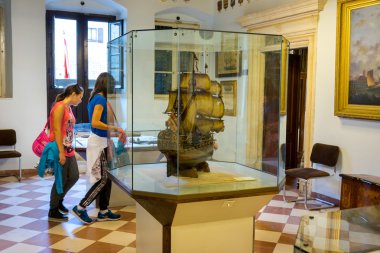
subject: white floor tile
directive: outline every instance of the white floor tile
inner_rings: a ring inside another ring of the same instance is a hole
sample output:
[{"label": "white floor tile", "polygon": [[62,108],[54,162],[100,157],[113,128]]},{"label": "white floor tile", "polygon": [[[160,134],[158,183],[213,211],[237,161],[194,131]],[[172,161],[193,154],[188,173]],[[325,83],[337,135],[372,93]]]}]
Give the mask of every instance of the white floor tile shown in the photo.
[{"label": "white floor tile", "polygon": [[79,191],[75,193],[70,194],[70,197],[81,199],[84,198],[85,195],[87,191],[85,190],[81,191]]},{"label": "white floor tile", "polygon": [[64,222],[52,228],[45,232],[71,237],[76,233],[86,227],[85,226],[85,225],[80,224],[76,224]]},{"label": "white floor tile", "polygon": [[18,243],[0,252],[3,253],[19,253],[23,252],[32,253],[36,253],[41,251],[46,247],[42,247],[28,244],[21,243]]},{"label": "white floor tile", "polygon": [[[1,185],[1,187],[7,188],[14,189],[27,185],[27,183],[24,183],[16,181],[17,182],[11,182],[4,184]],[[15,180],[17,179],[13,177],[12,177],[11,178]],[[4,192],[3,190],[2,194]],[[2,180],[3,182],[3,179]]]},{"label": "white floor tile", "polygon": [[50,192],[49,194],[45,194],[37,198],[34,199],[38,200],[45,201],[50,201]]},{"label": "white floor tile", "polygon": [[21,242],[37,235],[41,233],[40,232],[32,230],[31,230],[19,228],[15,229],[0,235],[0,239],[16,242]]},{"label": "white floor tile", "polygon": [[48,180],[46,179],[48,178],[41,178],[39,177],[40,180],[35,182],[31,183],[31,185],[42,186],[49,186],[51,187],[53,185],[54,181]]},{"label": "white floor tile", "polygon": [[68,237],[50,246],[50,248],[51,248],[68,252],[78,252],[89,246],[95,242],[94,240],[90,240],[78,238],[72,238]]},{"label": "white floor tile", "polygon": [[12,215],[19,215],[23,213],[27,212],[31,210],[33,210],[33,208],[20,206],[12,206],[0,210],[0,214],[1,213]]},{"label": "white floor tile", "polygon": [[303,209],[294,209],[292,210],[290,215],[292,216],[296,216],[301,217],[301,216],[313,214],[318,213],[318,211],[311,211]]},{"label": "white floor tile", "polygon": [[271,200],[268,204],[268,206],[280,207],[285,208],[293,208],[295,204],[294,202],[287,203],[287,202],[280,200]]},{"label": "white floor tile", "polygon": [[118,245],[127,246],[131,243],[136,240],[136,234],[134,234],[123,232],[117,231],[114,231],[97,241],[108,243],[110,243]]},{"label": "white floor tile", "polygon": [[126,247],[121,250],[117,252],[119,253],[136,253],[136,248]]},{"label": "white floor tile", "polygon": [[96,222],[90,225],[90,227],[105,229],[110,230],[115,230],[124,225],[128,223],[127,221],[119,220],[117,221],[110,221]]},{"label": "white floor tile", "polygon": [[50,208],[50,203],[43,205],[38,207],[38,209],[45,210],[49,210]]},{"label": "white floor tile", "polygon": [[298,225],[290,224],[286,224],[282,232],[284,233],[291,234],[297,234],[298,228],[299,226]]},{"label": "white floor tile", "polygon": [[263,241],[268,242],[277,243],[281,235],[281,232],[268,231],[264,230],[255,230],[255,240],[259,241]]},{"label": "white floor tile", "polygon": [[293,245],[285,244],[277,244],[273,252],[274,253],[293,253],[294,251],[294,247]]},{"label": "white floor tile", "polygon": [[83,195],[84,197],[84,195],[87,191],[88,190],[86,185],[82,184],[78,184],[78,181],[71,189],[71,190],[80,191],[81,191]]},{"label": "white floor tile", "polygon": [[28,201],[30,201],[30,199],[29,198],[17,197],[9,197],[11,198],[7,198],[0,200],[0,203],[14,205],[16,205],[24,203]]},{"label": "white floor tile", "polygon": [[133,206],[129,205],[123,208],[119,210],[121,211],[135,213],[136,211],[136,207],[134,204]]},{"label": "white floor tile", "polygon": [[27,190],[23,190],[14,188],[15,189],[4,190],[6,191],[1,191],[2,196],[3,195],[10,196],[17,196],[28,192]]},{"label": "white floor tile", "polygon": [[52,186],[44,186],[46,187],[41,187],[32,191],[42,193],[49,194],[51,193]]},{"label": "white floor tile", "polygon": [[17,228],[20,227],[24,226],[37,220],[38,219],[33,218],[18,216],[13,216],[13,217],[3,220],[0,223],[0,225]]},{"label": "white floor tile", "polygon": [[286,223],[289,217],[289,215],[276,214],[268,213],[261,213],[261,214],[258,219],[258,220],[263,221],[273,222],[282,223]]}]

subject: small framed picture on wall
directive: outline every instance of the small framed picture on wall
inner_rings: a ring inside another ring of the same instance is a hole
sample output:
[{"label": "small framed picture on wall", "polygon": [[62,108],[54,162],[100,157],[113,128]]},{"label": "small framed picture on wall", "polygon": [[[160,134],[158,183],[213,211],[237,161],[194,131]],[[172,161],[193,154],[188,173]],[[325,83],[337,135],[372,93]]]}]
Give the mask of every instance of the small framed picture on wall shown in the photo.
[{"label": "small framed picture on wall", "polygon": [[222,91],[223,92],[221,92],[224,104],[224,115],[227,116],[236,116],[236,109],[237,89],[237,81],[235,80],[230,80],[228,81],[221,81]]}]

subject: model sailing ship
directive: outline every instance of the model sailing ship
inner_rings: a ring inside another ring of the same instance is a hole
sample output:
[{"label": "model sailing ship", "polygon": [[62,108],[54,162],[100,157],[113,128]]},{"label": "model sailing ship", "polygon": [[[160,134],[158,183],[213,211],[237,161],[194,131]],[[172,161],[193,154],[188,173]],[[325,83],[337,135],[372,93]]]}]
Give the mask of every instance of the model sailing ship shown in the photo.
[{"label": "model sailing ship", "polygon": [[[207,162],[212,157],[214,149],[214,141],[213,134],[224,130],[224,123],[222,119],[224,112],[224,105],[221,94],[221,85],[215,81],[211,81],[207,74],[195,73],[196,65],[196,58],[194,54],[194,61],[193,72],[190,74],[182,74],[180,80],[180,85],[179,90],[174,90],[169,92],[169,99],[167,108],[164,113],[169,115],[169,119],[166,123],[167,129],[159,132],[157,142],[158,148],[165,156],[167,160],[167,176],[176,175],[195,178],[198,177],[198,171],[211,172]],[[179,169],[177,173],[177,157]]]}]

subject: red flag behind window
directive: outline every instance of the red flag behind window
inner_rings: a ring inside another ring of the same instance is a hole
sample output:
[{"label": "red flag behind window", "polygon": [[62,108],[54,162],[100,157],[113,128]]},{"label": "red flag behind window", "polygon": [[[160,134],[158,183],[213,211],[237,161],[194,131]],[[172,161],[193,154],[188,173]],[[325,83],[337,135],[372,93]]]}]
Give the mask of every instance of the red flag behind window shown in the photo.
[{"label": "red flag behind window", "polygon": [[66,40],[65,36],[65,32],[63,32],[64,49],[64,78],[69,78],[69,74],[68,67],[69,63],[68,58],[68,54]]}]

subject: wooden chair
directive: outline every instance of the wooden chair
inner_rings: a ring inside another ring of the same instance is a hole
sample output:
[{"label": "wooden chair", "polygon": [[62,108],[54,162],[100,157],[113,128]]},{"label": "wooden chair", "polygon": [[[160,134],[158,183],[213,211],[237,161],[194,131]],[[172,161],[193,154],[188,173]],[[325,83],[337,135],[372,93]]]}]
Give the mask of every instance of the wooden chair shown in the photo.
[{"label": "wooden chair", "polygon": [[0,132],[0,147],[3,149],[0,149],[0,159],[17,158],[19,159],[19,175],[15,174],[7,175],[1,175],[2,177],[7,176],[14,176],[19,179],[17,180],[21,182],[22,175],[21,162],[21,158],[22,154],[20,152],[16,151],[16,146],[15,148],[16,142],[16,134],[15,130],[11,129],[1,129]]},{"label": "wooden chair", "polygon": [[[317,143],[313,146],[310,158],[312,165],[310,168],[296,168],[284,170],[287,177],[292,177],[296,178],[304,183],[305,187],[305,197],[301,198],[297,197],[297,199],[290,201],[286,200],[285,182],[283,188],[283,199],[287,202],[291,202],[304,201],[305,208],[309,210],[314,209],[320,209],[327,208],[335,206],[334,204],[317,198],[308,198],[308,191],[307,187],[308,185],[308,181],[317,178],[328,177],[336,173],[336,165],[338,160],[339,154],[339,147],[331,145]],[[327,204],[324,206],[309,208],[308,204],[308,200],[313,200]],[[325,171],[314,168],[315,164],[320,164],[326,166],[326,168],[333,169],[335,173],[331,174]]]}]

